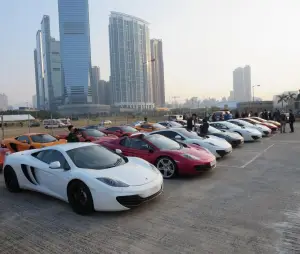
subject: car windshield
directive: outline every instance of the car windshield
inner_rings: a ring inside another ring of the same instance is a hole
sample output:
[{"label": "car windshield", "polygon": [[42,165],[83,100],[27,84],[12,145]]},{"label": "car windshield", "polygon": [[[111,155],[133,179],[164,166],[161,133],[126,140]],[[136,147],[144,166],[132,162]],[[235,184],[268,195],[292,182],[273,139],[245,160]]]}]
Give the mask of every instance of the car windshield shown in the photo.
[{"label": "car windshield", "polygon": [[85,129],[87,130],[83,130],[83,131],[86,136],[99,137],[105,136],[105,134],[97,130],[93,129]]},{"label": "car windshield", "polygon": [[242,119],[242,120],[252,123],[258,124],[262,123],[254,119],[247,118],[246,119]]},{"label": "car windshield", "polygon": [[209,126],[209,130],[208,128],[209,133],[213,134],[222,133],[221,131],[212,126]]},{"label": "car windshield", "polygon": [[165,129],[166,127],[158,123],[154,123],[152,126],[158,129]]},{"label": "car windshield", "polygon": [[[240,123],[246,127],[253,127],[253,124],[250,123],[246,121],[240,120]],[[239,123],[239,122],[238,121],[238,123]]]},{"label": "car windshield", "polygon": [[152,134],[154,135],[150,135],[145,138],[147,140],[159,149],[162,150],[178,150],[182,148],[182,146],[178,143],[177,142],[170,139],[161,135],[157,134]]},{"label": "car windshield", "polygon": [[197,133],[190,131],[187,130],[183,128],[179,129],[176,129],[176,132],[181,135],[189,139],[203,139],[203,138],[198,136]]},{"label": "car windshield", "polygon": [[182,124],[180,124],[174,121],[170,121],[171,126],[174,127],[182,127]]},{"label": "car windshield", "polygon": [[31,138],[34,143],[45,143],[56,142],[57,140],[56,138],[48,134],[35,134],[37,135],[32,135]]},{"label": "car windshield", "polygon": [[222,121],[222,125],[223,123],[226,127],[231,128],[241,128],[241,127],[232,123],[228,122],[224,122],[224,124]]},{"label": "car windshield", "polygon": [[138,132],[136,129],[129,126],[123,126],[121,127],[122,131],[129,133],[133,133]]},{"label": "car windshield", "polygon": [[75,165],[79,168],[93,169],[98,170],[115,167],[126,163],[124,159],[120,156],[116,154],[101,146],[96,145],[93,145],[89,146],[84,146],[67,151],[67,153],[70,158]]}]

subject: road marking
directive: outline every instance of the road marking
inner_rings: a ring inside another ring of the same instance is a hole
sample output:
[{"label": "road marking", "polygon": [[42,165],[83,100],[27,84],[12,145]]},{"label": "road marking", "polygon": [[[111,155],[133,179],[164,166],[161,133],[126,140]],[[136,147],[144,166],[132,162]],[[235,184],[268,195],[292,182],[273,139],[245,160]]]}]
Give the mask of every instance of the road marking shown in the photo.
[{"label": "road marking", "polygon": [[258,154],[249,161],[242,166],[240,167],[243,168],[244,168],[254,161],[264,153],[269,150],[269,149],[275,145],[276,144],[273,144],[271,145]]},{"label": "road marking", "polygon": [[222,165],[219,164],[218,163],[216,167],[225,167],[238,168],[242,168],[240,166],[236,166],[221,164]]}]

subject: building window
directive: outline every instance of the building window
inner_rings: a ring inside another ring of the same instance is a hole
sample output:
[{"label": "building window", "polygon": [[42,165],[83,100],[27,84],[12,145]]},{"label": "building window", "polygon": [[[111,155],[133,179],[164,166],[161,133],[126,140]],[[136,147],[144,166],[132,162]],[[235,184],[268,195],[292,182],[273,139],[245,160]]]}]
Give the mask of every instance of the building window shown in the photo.
[{"label": "building window", "polygon": [[53,68],[53,71],[60,71],[60,68]]}]

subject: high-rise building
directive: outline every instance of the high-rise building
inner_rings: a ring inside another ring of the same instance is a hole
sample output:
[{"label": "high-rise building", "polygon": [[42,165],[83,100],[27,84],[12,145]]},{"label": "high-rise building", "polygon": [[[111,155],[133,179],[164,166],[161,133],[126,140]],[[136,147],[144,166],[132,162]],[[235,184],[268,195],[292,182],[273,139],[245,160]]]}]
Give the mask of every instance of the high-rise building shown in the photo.
[{"label": "high-rise building", "polygon": [[8,100],[7,96],[3,93],[4,94],[0,94],[0,111],[6,111],[8,108]]},{"label": "high-rise building", "polygon": [[93,66],[92,69],[92,80],[91,84],[92,98],[92,102],[95,104],[100,104],[99,90],[100,74],[100,67],[96,66]]},{"label": "high-rise building", "polygon": [[45,104],[45,98],[44,79],[44,68],[43,59],[42,40],[42,31],[40,30],[38,30],[36,36],[36,60],[37,66],[38,84],[35,86],[38,88],[36,93],[40,97],[38,98],[39,104],[39,109],[46,109]]},{"label": "high-rise building", "polygon": [[112,11],[109,20],[109,31],[110,53],[111,76],[111,80],[113,103],[116,106],[141,110],[145,108],[150,109],[154,108],[152,86],[151,63],[151,59],[150,44],[148,22],[133,16]]},{"label": "high-rise building", "polygon": [[161,107],[165,106],[165,91],[164,70],[163,51],[162,44],[162,40],[156,39],[152,39],[151,42],[151,50],[152,68],[152,73],[153,95],[153,100],[155,105]]},{"label": "high-rise building", "polygon": [[248,65],[243,68],[241,67],[236,68],[233,72],[233,86],[234,100],[238,102],[242,102],[251,101],[251,69]]},{"label": "high-rise building", "polygon": [[51,37],[50,28],[50,16],[44,15],[41,22],[41,30],[38,30],[36,37],[36,48],[34,52],[35,71],[36,77],[36,84],[37,106],[40,109],[51,110],[55,110],[62,102],[63,92],[64,92],[62,83],[61,78],[61,71],[60,48],[60,42]]},{"label": "high-rise building", "polygon": [[40,108],[40,104],[39,99],[40,95],[39,94],[39,83],[38,66],[37,53],[37,49],[34,49],[34,60],[35,74],[36,90],[36,108]]},{"label": "high-rise building", "polygon": [[89,9],[88,0],[58,0],[59,26],[61,49],[62,75],[62,80],[65,90],[65,104],[84,104],[92,102],[91,91],[91,55],[90,38],[89,15]]},{"label": "high-rise building", "polygon": [[37,109],[37,95],[33,95],[32,98],[32,105],[34,109]]}]

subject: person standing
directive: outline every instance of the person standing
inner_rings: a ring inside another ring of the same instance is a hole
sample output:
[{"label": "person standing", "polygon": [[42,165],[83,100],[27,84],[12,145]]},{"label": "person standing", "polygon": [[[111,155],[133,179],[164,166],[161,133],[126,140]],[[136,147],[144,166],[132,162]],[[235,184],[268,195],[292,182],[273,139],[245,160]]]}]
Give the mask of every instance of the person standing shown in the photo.
[{"label": "person standing", "polygon": [[200,128],[200,136],[204,137],[205,136],[208,134],[209,124],[206,118],[204,118],[203,121],[203,123]]},{"label": "person standing", "polygon": [[192,116],[188,118],[187,123],[187,130],[189,131],[193,131],[195,125],[193,124],[195,124],[196,114],[193,114]]},{"label": "person standing", "polygon": [[291,109],[290,108],[289,114],[289,118],[290,132],[293,133],[294,131],[294,127],[295,117]]},{"label": "person standing", "polygon": [[280,121],[281,125],[280,130],[281,133],[285,133],[286,131],[285,132],[286,122],[287,118],[284,112],[282,110],[280,117]]},{"label": "person standing", "polygon": [[73,125],[71,125],[69,126],[68,127],[69,132],[70,130],[69,134],[66,139],[67,139],[67,142],[80,142],[80,140],[76,132],[77,132]]},{"label": "person standing", "polygon": [[230,119],[230,115],[228,111],[226,111],[224,117],[225,122],[226,121]]},{"label": "person standing", "polygon": [[235,115],[235,119],[239,119],[240,117],[239,111],[236,111]]}]

